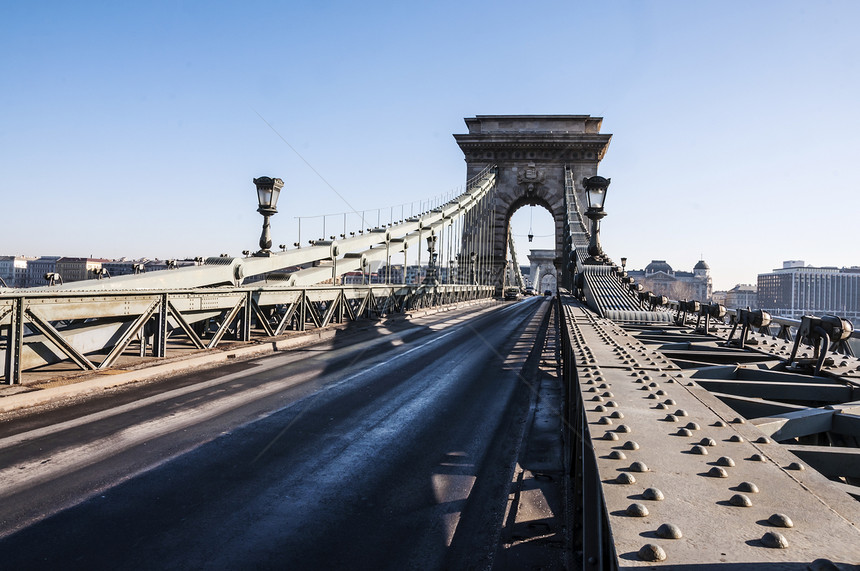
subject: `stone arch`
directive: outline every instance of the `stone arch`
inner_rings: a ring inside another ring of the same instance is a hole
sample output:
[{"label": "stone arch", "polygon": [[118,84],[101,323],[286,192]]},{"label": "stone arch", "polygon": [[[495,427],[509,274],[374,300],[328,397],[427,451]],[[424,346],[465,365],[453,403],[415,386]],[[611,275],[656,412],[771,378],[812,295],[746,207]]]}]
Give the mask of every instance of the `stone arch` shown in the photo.
[{"label": "stone arch", "polygon": [[562,233],[565,217],[564,207],[554,209],[544,197],[536,195],[534,196],[521,196],[508,203],[501,203],[497,205],[497,212],[503,213],[503,221],[496,225],[498,234],[501,230],[501,237],[497,236],[494,240],[495,254],[503,260],[507,259],[508,251],[507,234],[512,216],[520,209],[526,206],[533,206],[542,207],[553,217],[555,234],[555,247],[556,257],[561,255],[563,250]]}]

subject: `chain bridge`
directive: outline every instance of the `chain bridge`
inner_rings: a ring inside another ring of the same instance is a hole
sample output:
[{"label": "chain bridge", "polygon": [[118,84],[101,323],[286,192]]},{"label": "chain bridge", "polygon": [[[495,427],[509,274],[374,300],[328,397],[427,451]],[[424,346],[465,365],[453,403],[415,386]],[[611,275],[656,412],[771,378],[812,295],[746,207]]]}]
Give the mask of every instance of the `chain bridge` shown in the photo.
[{"label": "chain bridge", "polygon": [[[675,300],[643,290],[600,246],[599,225],[610,180],[597,174],[612,136],[600,132],[602,118],[587,116],[492,116],[466,118],[468,133],[454,136],[466,159],[467,183],[462,193],[419,214],[273,251],[270,224],[283,182],[270,176],[254,179],[264,220],[259,252],[242,258],[213,256],[186,267],[23,289],[0,288],[0,349],[4,386],[0,392],[0,479],[4,506],[0,544],[9,568],[148,568],[152,567],[610,569],[650,566],[674,569],[851,569],[860,564],[860,365],[848,343],[857,337],[850,322],[832,314],[790,319],[755,308],[731,310],[708,300]],[[525,205],[543,206],[555,221],[555,249],[535,251],[531,272],[558,281],[553,294],[540,295],[502,302],[509,288],[523,289],[509,228],[512,213]],[[410,280],[405,269],[411,252],[425,274]],[[370,267],[381,267],[378,284],[369,280]]]}]

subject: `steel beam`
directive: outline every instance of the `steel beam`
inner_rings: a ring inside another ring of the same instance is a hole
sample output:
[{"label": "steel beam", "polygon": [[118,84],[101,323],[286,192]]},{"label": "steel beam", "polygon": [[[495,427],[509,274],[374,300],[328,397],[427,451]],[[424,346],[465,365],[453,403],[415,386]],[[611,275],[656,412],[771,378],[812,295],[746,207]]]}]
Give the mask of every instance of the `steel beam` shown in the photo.
[{"label": "steel beam", "polygon": [[778,441],[782,441],[804,436],[830,431],[833,426],[832,420],[834,411],[829,409],[821,408],[814,408],[784,413],[776,416],[757,418],[750,421],[766,435]]},{"label": "steel beam", "polygon": [[808,407],[800,405],[779,402],[758,398],[745,397],[723,393],[711,392],[711,394],[727,405],[733,410],[745,418],[751,419],[769,416],[774,416],[791,412],[808,410]]},{"label": "steel beam", "polygon": [[856,448],[825,446],[813,446],[790,444],[785,447],[817,471],[829,477],[837,477],[860,478],[860,449]]},{"label": "steel beam", "polygon": [[93,370],[97,368],[87,357],[65,339],[49,322],[42,318],[34,308],[29,308],[25,310],[26,318],[30,321],[31,325],[47,338],[76,364],[82,369],[87,370]]},{"label": "steel beam", "polygon": [[854,399],[854,388],[842,384],[807,382],[795,382],[791,383],[744,380],[729,380],[703,379],[699,378],[697,382],[704,387],[714,392],[750,397],[757,397],[772,400],[777,400],[838,403]]}]

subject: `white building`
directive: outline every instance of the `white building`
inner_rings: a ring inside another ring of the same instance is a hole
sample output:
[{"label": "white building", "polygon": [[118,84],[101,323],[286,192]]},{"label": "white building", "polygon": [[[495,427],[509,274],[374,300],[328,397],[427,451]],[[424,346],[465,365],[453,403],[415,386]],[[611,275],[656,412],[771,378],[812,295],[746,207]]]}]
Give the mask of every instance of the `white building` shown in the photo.
[{"label": "white building", "polygon": [[806,315],[834,314],[856,322],[860,317],[860,267],[854,266],[847,268],[805,266],[803,261],[794,260],[784,262],[782,268],[778,268],[769,273],[758,275],[758,304],[760,308],[778,316],[797,318]]}]

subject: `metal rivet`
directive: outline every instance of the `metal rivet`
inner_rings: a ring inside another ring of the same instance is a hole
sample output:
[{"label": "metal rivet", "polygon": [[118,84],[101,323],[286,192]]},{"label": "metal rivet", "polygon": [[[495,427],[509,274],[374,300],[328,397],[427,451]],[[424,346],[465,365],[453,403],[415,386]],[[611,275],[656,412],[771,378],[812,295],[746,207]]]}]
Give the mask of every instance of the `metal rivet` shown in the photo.
[{"label": "metal rivet", "polygon": [[679,428],[677,435],[685,437],[691,437],[692,433],[689,429],[685,428]]},{"label": "metal rivet", "polygon": [[739,507],[751,507],[752,503],[749,497],[743,494],[736,494],[731,497],[730,502],[733,505]]},{"label": "metal rivet", "polygon": [[590,387],[586,392],[590,393],[594,393],[598,391],[598,389],[594,387]]},{"label": "metal rivet", "polygon": [[631,450],[638,450],[639,446],[637,442],[633,441],[626,441],[623,446],[624,449]]},{"label": "metal rivet", "polygon": [[804,470],[805,466],[797,462],[793,462],[786,468],[789,470]]},{"label": "metal rivet", "polygon": [[674,400],[674,399],[669,398],[671,399],[667,399],[663,402],[667,405],[675,405],[676,403]]},{"label": "metal rivet", "polygon": [[608,389],[609,387],[610,386],[606,383],[601,383],[598,388],[603,389]]},{"label": "metal rivet", "polygon": [[638,552],[638,557],[644,561],[662,561],[666,559],[665,551],[658,545],[652,544],[645,544]]},{"label": "metal rivet", "polygon": [[758,454],[753,454],[750,458],[751,461],[762,462],[764,461],[764,459],[762,455]]},{"label": "metal rivet", "polygon": [[785,537],[780,532],[769,531],[761,538],[761,542],[765,547],[772,548],[784,549],[788,547],[788,543]]},{"label": "metal rivet", "polygon": [[649,399],[657,399],[658,397],[657,395],[653,393],[649,393],[646,398]]},{"label": "metal rivet", "polygon": [[610,440],[614,441],[619,439],[619,437],[614,432],[608,431],[604,434],[603,439],[606,440]]},{"label": "metal rivet", "polygon": [[[651,377],[646,374],[647,375],[643,376],[643,380],[648,381],[652,380],[651,379]],[[654,386],[656,386],[655,384]]]},{"label": "metal rivet", "polygon": [[685,427],[691,430],[696,431],[700,430],[700,426],[697,423],[693,422],[689,422]]},{"label": "metal rivet", "polygon": [[[656,382],[652,382],[648,385],[653,388],[658,388],[659,386]],[[647,380],[646,378],[645,380]]]},{"label": "metal rivet", "polygon": [[590,379],[584,384],[590,385],[594,385],[595,383],[596,382],[592,379]]},{"label": "metal rivet", "polygon": [[635,383],[640,384],[644,383],[644,382],[641,378],[637,378],[635,381]]},{"label": "metal rivet", "polygon": [[599,419],[598,424],[607,425],[608,425],[612,424],[612,420],[608,417],[604,416]]},{"label": "metal rivet", "polygon": [[657,501],[661,501],[664,499],[664,495],[662,491],[657,488],[652,487],[645,489],[642,495],[644,499],[648,500]]},{"label": "metal rivet", "polygon": [[730,457],[724,456],[722,457],[721,457],[717,460],[717,464],[721,466],[733,467],[735,466],[735,462]]},{"label": "metal rivet", "polygon": [[631,464],[629,470],[635,472],[648,472],[649,470],[644,463],[640,461],[636,461]]},{"label": "metal rivet", "polygon": [[631,433],[632,429],[627,425],[621,424],[623,425],[619,425],[616,431],[620,433]]},{"label": "metal rivet", "polygon": [[655,394],[661,396],[665,396],[666,394],[666,392],[664,390],[660,389],[661,390],[657,390]]},{"label": "metal rivet", "polygon": [[706,448],[702,446],[698,445],[696,445],[691,449],[691,453],[699,455],[707,455],[708,453]]},{"label": "metal rivet", "polygon": [[700,442],[701,445],[711,447],[716,446],[716,442],[714,439],[710,438],[703,438]]},{"label": "metal rivet", "polygon": [[721,420],[717,420],[713,425],[713,426],[718,427],[726,427],[726,423]]},{"label": "metal rivet", "polygon": [[592,397],[591,401],[596,402],[602,402],[604,401],[603,397],[602,397],[598,395],[594,395],[596,396]]},{"label": "metal rivet", "polygon": [[651,388],[647,386],[643,386],[638,390],[647,391],[651,391]]},{"label": "metal rivet", "polygon": [[676,416],[684,417],[689,415],[688,414],[684,409],[678,409],[675,413]]},{"label": "metal rivet", "polygon": [[736,417],[732,422],[736,424],[745,424],[746,420],[741,417]]},{"label": "metal rivet", "polygon": [[609,391],[604,391],[606,392],[602,393],[602,396],[607,398],[611,398],[615,395]]},{"label": "metal rivet", "polygon": [[612,408],[617,408],[618,406],[617,402],[613,401],[608,401],[607,403],[606,401],[606,406]]},{"label": "metal rivet", "polygon": [[664,418],[665,421],[670,422],[677,422],[677,418],[674,415],[670,414]]},{"label": "metal rivet", "polygon": [[688,381],[687,386],[694,386],[694,384],[691,380],[691,382],[689,382]]},{"label": "metal rivet", "polygon": [[679,539],[683,537],[680,529],[677,525],[669,523],[664,523],[657,528],[656,534],[660,537],[666,539]]},{"label": "metal rivet", "polygon": [[622,452],[618,450],[614,450],[609,454],[609,458],[615,460],[622,460],[626,459],[626,455]]},{"label": "metal rivet", "polygon": [[737,487],[739,491],[749,493],[759,493],[759,489],[755,483],[745,481],[740,483]]},{"label": "metal rivet", "polygon": [[599,405],[594,408],[594,412],[605,412],[607,408],[602,405]]},{"label": "metal rivet", "polygon": [[632,474],[626,472],[622,472],[616,477],[616,482],[620,484],[625,484],[627,485],[635,483],[635,479]]},{"label": "metal rivet", "polygon": [[722,468],[717,466],[713,466],[708,472],[708,476],[718,478],[727,478],[728,476],[727,472]]},{"label": "metal rivet", "polygon": [[768,518],[768,522],[772,525],[779,527],[791,528],[794,525],[792,521],[788,516],[784,514],[777,513],[772,515]]},{"label": "metal rivet", "polygon": [[624,416],[621,412],[616,410],[610,414],[610,418],[617,419],[622,419],[625,417]]},{"label": "metal rivet", "polygon": [[769,438],[765,436],[762,436],[758,438],[755,442],[761,444],[769,444],[773,442],[769,439]]},{"label": "metal rivet", "polygon": [[663,403],[660,403],[656,405],[656,407],[657,409],[664,410],[668,408],[668,406]]},{"label": "metal rivet", "polygon": [[744,439],[739,435],[732,435],[729,439],[730,443],[731,442],[737,443],[744,442]]},{"label": "metal rivet", "polygon": [[627,515],[635,517],[644,517],[649,514],[648,509],[642,504],[638,503],[634,503],[627,507],[626,511]]},{"label": "metal rivet", "polygon": [[[668,383],[675,383],[675,380],[671,378],[669,378],[665,381]],[[664,373],[663,376],[668,376],[668,375]]]}]

